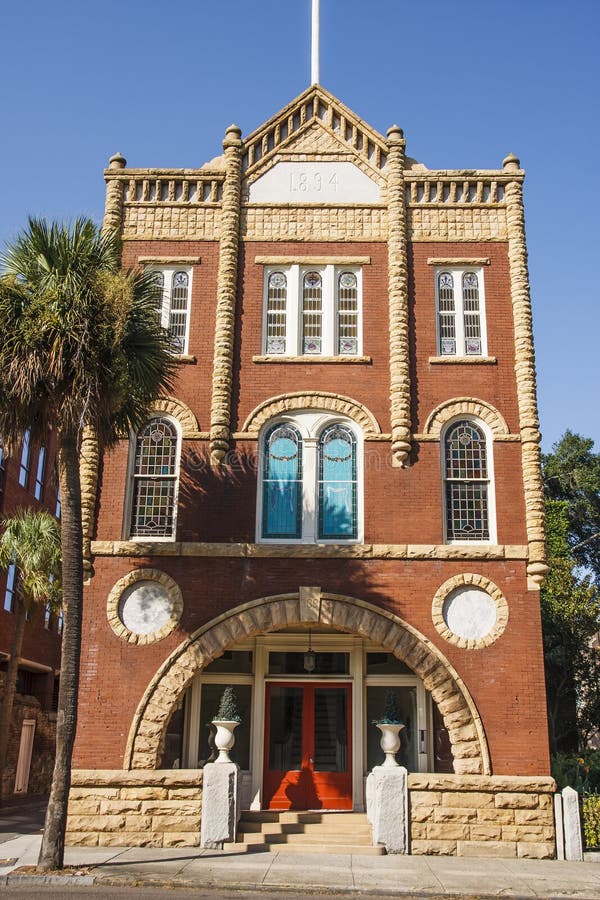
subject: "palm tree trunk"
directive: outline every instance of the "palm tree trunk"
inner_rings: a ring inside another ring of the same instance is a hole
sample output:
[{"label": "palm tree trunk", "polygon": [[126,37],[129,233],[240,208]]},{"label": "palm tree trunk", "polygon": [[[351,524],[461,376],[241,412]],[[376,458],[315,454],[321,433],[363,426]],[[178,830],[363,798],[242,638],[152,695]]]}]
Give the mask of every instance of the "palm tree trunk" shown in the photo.
[{"label": "palm tree trunk", "polygon": [[76,435],[58,433],[58,464],[61,501],[62,582],[63,596],[64,622],[62,641],[61,674],[58,702],[55,765],[38,866],[43,871],[59,869],[63,867],[68,801],[71,778],[71,761],[76,731],[82,621],[83,574],[81,496],[79,472],[79,455]]},{"label": "palm tree trunk", "polygon": [[4,684],[4,695],[0,715],[0,807],[2,804],[4,777],[12,719],[12,715],[18,671],[19,658],[21,654],[26,620],[26,609],[22,600],[15,591],[14,595],[18,597],[14,633],[10,653],[10,658]]}]

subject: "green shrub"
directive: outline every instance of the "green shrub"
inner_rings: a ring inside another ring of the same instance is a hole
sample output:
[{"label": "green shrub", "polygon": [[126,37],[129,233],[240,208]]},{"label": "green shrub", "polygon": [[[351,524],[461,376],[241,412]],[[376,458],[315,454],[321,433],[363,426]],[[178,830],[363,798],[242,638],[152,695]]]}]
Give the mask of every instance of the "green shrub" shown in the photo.
[{"label": "green shrub", "polygon": [[583,827],[585,844],[588,849],[600,848],[600,794],[586,794],[583,798]]},{"label": "green shrub", "polygon": [[586,750],[579,754],[558,753],[553,755],[551,761],[551,769],[559,791],[568,786],[573,787],[581,796],[585,793],[600,793],[600,750]]}]

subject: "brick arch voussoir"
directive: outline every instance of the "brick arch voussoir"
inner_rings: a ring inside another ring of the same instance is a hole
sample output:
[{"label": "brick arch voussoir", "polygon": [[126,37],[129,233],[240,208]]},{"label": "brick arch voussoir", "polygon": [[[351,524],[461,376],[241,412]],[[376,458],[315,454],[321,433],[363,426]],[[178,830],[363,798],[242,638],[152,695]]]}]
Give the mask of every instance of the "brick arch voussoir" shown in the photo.
[{"label": "brick arch voussoir", "polygon": [[420,677],[437,706],[447,728],[453,755],[455,773],[464,774],[491,774],[489,753],[482,723],[473,700],[461,678],[441,652],[429,639],[395,615],[352,597],[320,593],[304,602],[301,594],[289,594],[259,599],[236,608],[202,627],[179,646],[163,664],[152,679],[134,717],[125,754],[124,767],[131,769],[155,769],[159,765],[167,726],[173,710],[196,674],[235,643],[246,638],[296,625],[328,624],[343,632],[367,637],[393,653]]},{"label": "brick arch voussoir", "polygon": [[381,429],[374,415],[364,404],[343,395],[316,391],[304,391],[284,394],[273,397],[265,401],[255,408],[247,418],[242,428],[243,432],[258,435],[262,427],[270,420],[279,415],[304,409],[310,409],[321,410],[349,418],[359,426],[365,434],[381,434]]},{"label": "brick arch voussoir", "polygon": [[197,438],[200,434],[199,424],[196,417],[190,408],[182,401],[177,398],[170,396],[164,396],[154,401],[151,408],[153,414],[161,413],[170,415],[178,421],[180,425],[183,438]]},{"label": "brick arch voussoir", "polygon": [[509,429],[505,419],[497,409],[487,402],[476,398],[461,397],[447,400],[434,409],[427,418],[424,428],[424,434],[434,437],[439,438],[443,429],[447,422],[456,417],[466,415],[478,418],[488,425],[494,436],[509,435]]}]

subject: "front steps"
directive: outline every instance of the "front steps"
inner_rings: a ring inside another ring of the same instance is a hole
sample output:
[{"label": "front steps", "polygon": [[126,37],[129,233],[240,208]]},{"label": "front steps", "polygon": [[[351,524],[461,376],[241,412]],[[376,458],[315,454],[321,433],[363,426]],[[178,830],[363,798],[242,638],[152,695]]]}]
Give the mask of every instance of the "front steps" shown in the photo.
[{"label": "front steps", "polygon": [[269,811],[243,811],[239,822],[235,845],[226,845],[226,849],[241,852],[256,852],[265,851],[295,853],[338,853],[372,855],[383,855],[384,847],[372,845],[372,832],[366,814],[349,812],[309,811]]}]

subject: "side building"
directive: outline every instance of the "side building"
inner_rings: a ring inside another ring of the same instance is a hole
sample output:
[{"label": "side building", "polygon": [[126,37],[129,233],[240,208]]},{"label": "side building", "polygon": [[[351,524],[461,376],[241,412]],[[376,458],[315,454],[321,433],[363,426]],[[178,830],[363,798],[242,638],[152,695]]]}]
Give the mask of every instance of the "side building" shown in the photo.
[{"label": "side building", "polygon": [[546,571],[538,421],[520,165],[511,154],[499,170],[432,171],[405,155],[405,136],[396,125],[383,137],[320,86],[313,86],[245,139],[235,125],[226,130],[223,155],[195,170],[132,169],[118,153],[108,167],[105,225],[121,231],[124,265],[150,267],[162,284],[159,310],[181,364],[174,395],[160,399],[143,429],[105,456],[102,471],[83,466],[91,575],[86,586],[79,718],[68,841],[85,844],[198,844],[202,763],[210,756],[208,726],[225,685],[234,684],[243,713],[234,753],[242,771],[242,804],[246,809],[365,809],[365,775],[383,759],[374,721],[394,692],[404,722],[399,759],[410,772],[411,852],[552,857],[554,841],[538,587]]}]

